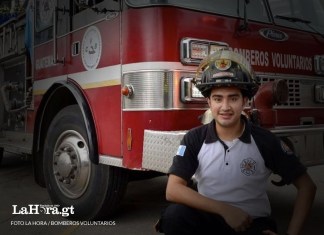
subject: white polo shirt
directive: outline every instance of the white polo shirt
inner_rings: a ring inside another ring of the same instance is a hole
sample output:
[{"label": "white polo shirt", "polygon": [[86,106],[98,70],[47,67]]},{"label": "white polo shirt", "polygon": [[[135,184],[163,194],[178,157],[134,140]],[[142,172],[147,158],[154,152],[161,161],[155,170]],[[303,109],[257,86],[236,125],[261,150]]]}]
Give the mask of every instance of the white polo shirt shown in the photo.
[{"label": "white polo shirt", "polygon": [[198,183],[198,190],[201,194],[213,199],[225,202],[240,208],[253,217],[262,217],[269,216],[271,212],[268,198],[266,192],[266,187],[268,182],[268,178],[272,172],[281,176],[282,180],[274,183],[277,185],[291,184],[297,177],[306,172],[306,167],[302,165],[294,153],[279,139],[272,133],[251,123],[242,115],[242,119],[245,123],[245,129],[242,135],[229,147],[217,137],[215,125],[215,121],[205,125],[200,126],[189,131],[184,137],[170,168],[169,173],[190,181],[194,175]]},{"label": "white polo shirt", "polygon": [[204,143],[201,148],[198,155],[199,165],[195,173],[195,177],[198,183],[198,192],[207,197],[230,204],[239,208],[246,212],[253,217],[265,217],[270,215],[271,209],[269,201],[266,192],[267,180],[271,173],[269,169],[265,167],[264,161],[252,137],[250,144],[246,144],[238,139],[228,148],[219,141],[208,144]]}]

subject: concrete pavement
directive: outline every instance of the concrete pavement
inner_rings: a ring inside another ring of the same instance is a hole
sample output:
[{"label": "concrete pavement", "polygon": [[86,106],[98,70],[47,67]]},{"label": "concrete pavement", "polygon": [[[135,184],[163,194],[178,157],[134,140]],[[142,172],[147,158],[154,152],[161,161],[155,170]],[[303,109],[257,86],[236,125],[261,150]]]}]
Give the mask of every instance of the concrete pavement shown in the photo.
[{"label": "concrete pavement", "polygon": [[[118,212],[115,217],[101,225],[97,225],[80,220],[77,224],[63,218],[59,215],[27,215],[13,214],[13,205],[24,206],[31,204],[51,205],[46,189],[39,187],[34,181],[32,175],[32,167],[30,161],[22,160],[19,156],[9,155],[5,155],[0,170],[0,234],[11,235],[45,234],[48,235],[73,235],[94,234],[99,235],[103,234],[134,235],[146,235],[155,234],[153,227],[154,224],[159,217],[161,210],[168,204],[165,200],[164,193],[167,177],[163,176],[152,179],[133,182],[129,183],[128,189],[122,204]],[[309,172],[318,186],[317,194],[312,212],[309,217],[302,235],[324,235],[324,166],[309,167]],[[280,232],[279,234],[284,234],[287,225],[289,220],[293,202],[296,193],[293,186],[287,186],[279,188],[269,184],[268,190],[273,210],[273,215],[277,220]],[[47,221],[46,225],[40,224]]]}]

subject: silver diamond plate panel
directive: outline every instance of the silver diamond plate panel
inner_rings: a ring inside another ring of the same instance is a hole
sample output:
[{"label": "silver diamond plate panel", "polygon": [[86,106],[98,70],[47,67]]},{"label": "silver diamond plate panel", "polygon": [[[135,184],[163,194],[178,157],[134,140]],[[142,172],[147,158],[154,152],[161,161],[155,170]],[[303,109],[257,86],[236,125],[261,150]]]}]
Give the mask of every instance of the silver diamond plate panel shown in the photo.
[{"label": "silver diamond plate panel", "polygon": [[173,158],[175,155],[182,139],[186,131],[176,131],[172,132],[162,131],[144,130],[144,137],[143,156],[142,167],[145,169],[153,170],[158,172],[167,173],[172,163]]},{"label": "silver diamond plate panel", "polygon": [[99,158],[99,163],[107,165],[115,166],[119,167],[123,167],[123,159],[121,158],[112,157],[110,156],[100,155]]}]

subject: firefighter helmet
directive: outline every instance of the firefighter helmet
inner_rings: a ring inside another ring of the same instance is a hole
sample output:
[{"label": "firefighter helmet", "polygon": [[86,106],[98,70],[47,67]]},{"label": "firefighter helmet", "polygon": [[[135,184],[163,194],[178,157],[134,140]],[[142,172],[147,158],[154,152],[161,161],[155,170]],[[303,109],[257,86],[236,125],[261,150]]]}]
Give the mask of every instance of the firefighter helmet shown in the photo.
[{"label": "firefighter helmet", "polygon": [[196,86],[202,94],[203,96],[208,97],[212,88],[215,87],[220,87],[233,86],[237,87],[241,90],[243,95],[249,98],[253,97],[258,90],[258,86],[256,82],[256,78],[253,70],[251,66],[245,58],[240,54],[224,49],[225,50],[220,50],[208,56],[202,60],[197,70],[197,74],[195,80]]}]

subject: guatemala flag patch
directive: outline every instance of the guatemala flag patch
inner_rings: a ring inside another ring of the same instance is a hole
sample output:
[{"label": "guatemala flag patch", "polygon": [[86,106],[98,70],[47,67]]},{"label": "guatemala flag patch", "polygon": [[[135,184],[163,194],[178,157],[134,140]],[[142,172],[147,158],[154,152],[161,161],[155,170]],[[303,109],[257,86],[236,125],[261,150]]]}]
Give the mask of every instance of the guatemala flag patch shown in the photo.
[{"label": "guatemala flag patch", "polygon": [[186,146],[182,145],[180,145],[177,151],[176,155],[181,156],[183,157],[186,149]]}]

